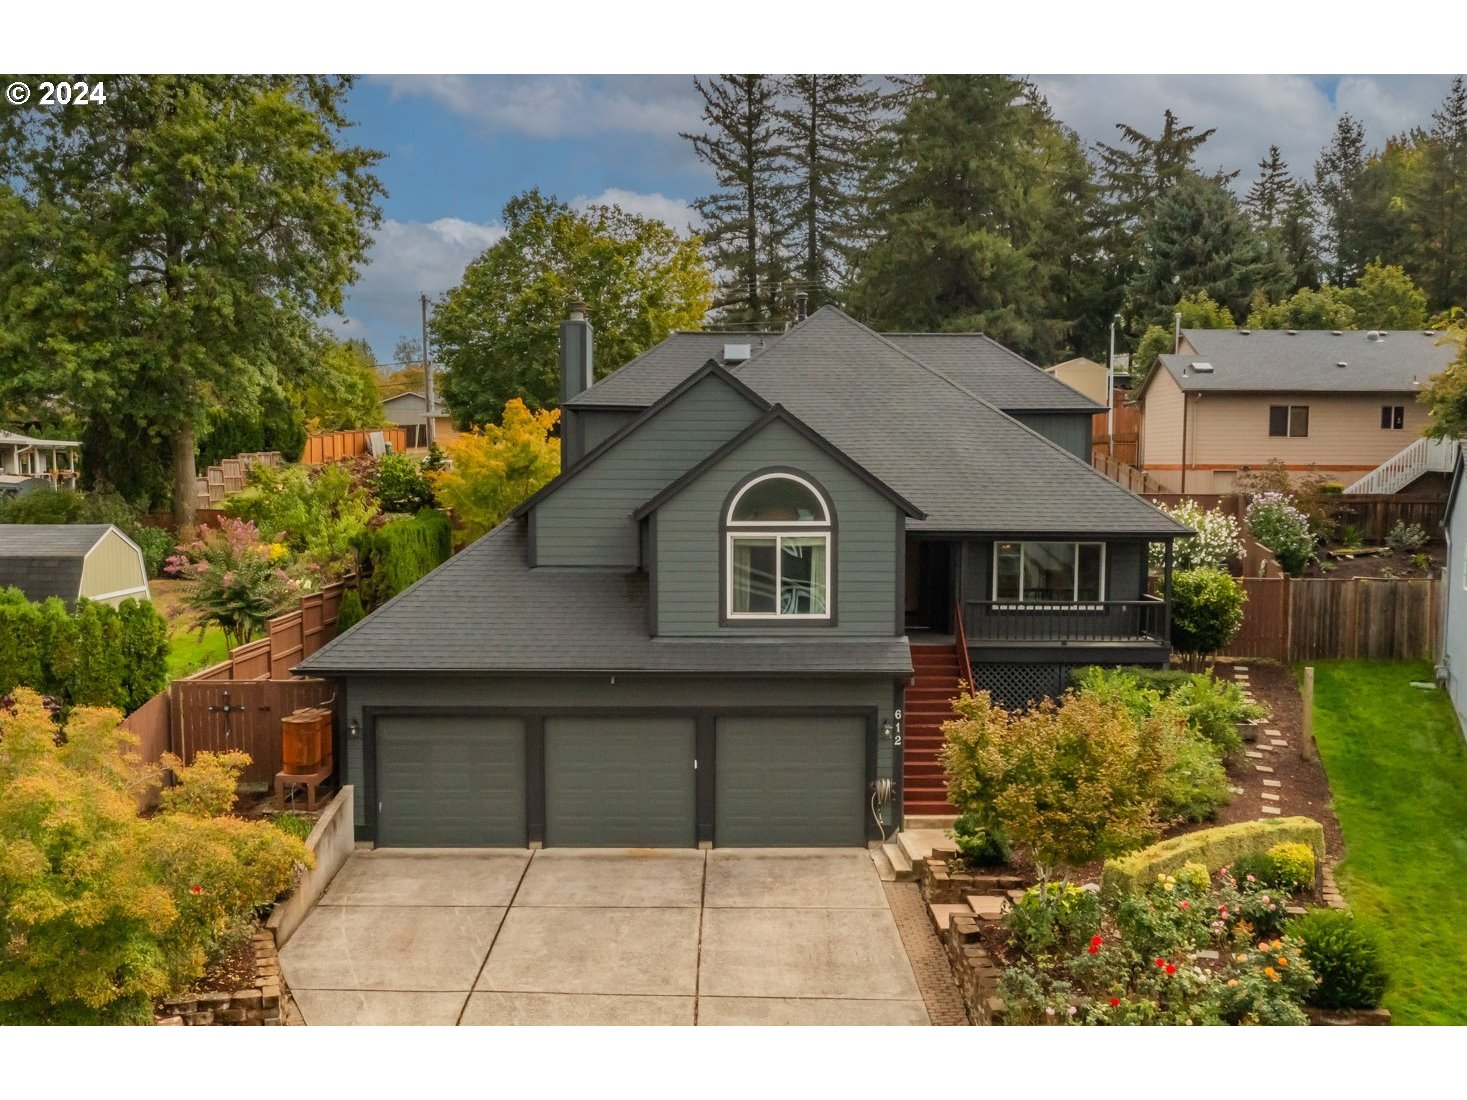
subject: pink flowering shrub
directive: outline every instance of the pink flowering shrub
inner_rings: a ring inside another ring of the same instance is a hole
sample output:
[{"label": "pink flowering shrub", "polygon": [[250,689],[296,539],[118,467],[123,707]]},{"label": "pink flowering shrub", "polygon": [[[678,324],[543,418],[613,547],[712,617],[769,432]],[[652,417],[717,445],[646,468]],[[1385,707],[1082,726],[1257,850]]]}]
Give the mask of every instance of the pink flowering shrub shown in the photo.
[{"label": "pink flowering shrub", "polygon": [[166,561],[164,573],[189,582],[182,602],[193,614],[200,629],[211,623],[221,627],[231,648],[249,641],[271,618],[287,609],[299,593],[299,584],[285,569],[290,553],[280,540],[265,540],[252,522],[229,518],[216,527],[205,528],[198,538],[178,546],[178,552]]}]

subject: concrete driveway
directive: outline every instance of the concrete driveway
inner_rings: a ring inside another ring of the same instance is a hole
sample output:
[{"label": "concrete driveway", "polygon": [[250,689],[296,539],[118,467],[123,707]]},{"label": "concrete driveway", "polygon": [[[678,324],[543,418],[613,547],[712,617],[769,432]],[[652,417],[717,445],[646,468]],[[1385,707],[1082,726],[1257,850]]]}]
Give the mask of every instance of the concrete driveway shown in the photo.
[{"label": "concrete driveway", "polygon": [[280,956],[286,979],[307,1024],[555,1025],[568,1024],[928,1024],[928,1015],[882,887],[868,853],[858,850],[554,850],[376,851],[355,853]]}]

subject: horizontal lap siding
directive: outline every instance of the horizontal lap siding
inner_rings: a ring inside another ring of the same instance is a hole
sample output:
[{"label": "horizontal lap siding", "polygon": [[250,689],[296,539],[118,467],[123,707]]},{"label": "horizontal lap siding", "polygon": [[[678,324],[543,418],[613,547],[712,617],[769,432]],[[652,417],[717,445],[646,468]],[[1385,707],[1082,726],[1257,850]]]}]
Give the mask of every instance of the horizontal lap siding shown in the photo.
[{"label": "horizontal lap siding", "polygon": [[757,413],[749,401],[715,378],[706,378],[606,452],[535,507],[535,565],[638,567],[638,529],[629,514],[752,422]]},{"label": "horizontal lap siding", "polygon": [[[761,630],[781,636],[842,634],[889,635],[895,632],[896,615],[898,534],[904,529],[903,516],[890,501],[824,451],[784,424],[775,423],[712,467],[661,508],[657,515],[657,633],[668,636],[729,634],[745,637]],[[793,626],[786,624],[719,626],[724,581],[720,570],[723,509],[732,489],[746,476],[766,467],[787,467],[810,474],[830,495],[836,518],[834,579],[836,624],[832,626]]]},{"label": "horizontal lap siding", "polygon": [[1032,413],[1016,412],[1011,414],[1016,420],[1088,463],[1091,457],[1092,414],[1087,412],[1067,414],[1059,413]]}]

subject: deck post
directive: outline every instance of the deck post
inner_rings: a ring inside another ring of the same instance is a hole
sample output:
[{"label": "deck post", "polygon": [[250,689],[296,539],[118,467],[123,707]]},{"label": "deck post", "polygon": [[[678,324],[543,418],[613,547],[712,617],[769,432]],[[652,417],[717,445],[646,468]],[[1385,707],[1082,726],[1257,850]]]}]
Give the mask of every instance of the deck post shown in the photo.
[{"label": "deck post", "polygon": [[1164,567],[1164,585],[1163,596],[1164,604],[1162,630],[1164,640],[1170,641],[1171,606],[1174,557],[1174,542],[1173,538],[1168,538],[1165,544]]},{"label": "deck post", "polygon": [[1306,666],[1303,671],[1302,699],[1303,717],[1300,751],[1301,759],[1312,760],[1317,757],[1317,749],[1314,741],[1313,724],[1313,707],[1315,670],[1313,666]]}]

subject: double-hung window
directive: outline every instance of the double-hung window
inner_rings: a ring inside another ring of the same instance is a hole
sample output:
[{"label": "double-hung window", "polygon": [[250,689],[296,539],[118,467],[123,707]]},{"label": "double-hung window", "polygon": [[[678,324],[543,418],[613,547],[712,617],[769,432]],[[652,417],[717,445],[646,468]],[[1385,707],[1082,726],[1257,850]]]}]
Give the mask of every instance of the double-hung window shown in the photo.
[{"label": "double-hung window", "polygon": [[822,493],[809,480],[783,472],[758,475],[740,488],[729,505],[725,518],[726,560],[725,615],[732,620],[830,620],[831,614],[833,527],[830,510]]},{"label": "double-hung window", "polygon": [[1404,430],[1404,406],[1396,405],[1386,405],[1381,407],[1380,427],[1384,430]]},{"label": "double-hung window", "polygon": [[995,603],[1008,606],[1043,605],[1070,607],[1101,604],[1104,598],[1105,548],[1104,543],[1088,542],[1001,542],[995,544],[993,590]]}]

